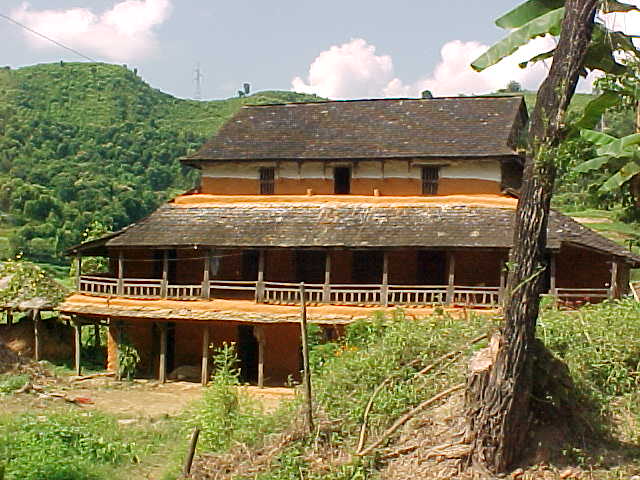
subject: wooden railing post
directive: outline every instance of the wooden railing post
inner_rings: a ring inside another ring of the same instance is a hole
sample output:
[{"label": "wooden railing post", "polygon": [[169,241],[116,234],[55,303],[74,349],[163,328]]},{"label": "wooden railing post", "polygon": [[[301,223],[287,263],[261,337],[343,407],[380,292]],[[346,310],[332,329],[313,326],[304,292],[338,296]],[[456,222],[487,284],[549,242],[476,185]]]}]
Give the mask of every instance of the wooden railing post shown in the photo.
[{"label": "wooden railing post", "polygon": [[265,250],[259,250],[258,269],[258,276],[256,284],[255,299],[256,303],[262,303],[264,300],[264,293],[265,285],[264,278],[265,256]]},{"label": "wooden railing post", "polygon": [[167,297],[168,289],[168,251],[163,249],[162,279],[161,284],[161,291],[160,295],[163,299]]},{"label": "wooden railing post", "polygon": [[211,252],[208,248],[204,257],[202,289],[202,298],[206,299],[210,299],[210,262]]},{"label": "wooden railing post", "polygon": [[325,260],[325,275],[323,287],[323,303],[331,303],[331,287],[330,283],[331,279],[331,252],[327,250]]},{"label": "wooden railing post", "polygon": [[124,255],[121,249],[118,256],[118,274],[117,289],[116,294],[120,296],[124,295]]},{"label": "wooden railing post", "polygon": [[382,274],[381,295],[381,302],[386,308],[389,304],[388,293],[389,289],[388,288],[388,270],[389,256],[387,251],[383,251],[383,270]]},{"label": "wooden railing post", "polygon": [[454,252],[448,250],[447,254],[448,260],[448,274],[447,297],[446,301],[448,305],[453,305],[455,300],[455,257]]},{"label": "wooden railing post", "polygon": [[609,299],[619,298],[618,297],[618,262],[614,260],[611,263],[611,278],[609,292]]}]

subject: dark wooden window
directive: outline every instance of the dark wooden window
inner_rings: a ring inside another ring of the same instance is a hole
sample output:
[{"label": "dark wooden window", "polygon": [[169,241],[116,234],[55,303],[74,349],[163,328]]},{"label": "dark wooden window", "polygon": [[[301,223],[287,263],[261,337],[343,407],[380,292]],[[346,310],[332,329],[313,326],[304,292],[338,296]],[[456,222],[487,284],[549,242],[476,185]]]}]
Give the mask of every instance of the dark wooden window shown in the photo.
[{"label": "dark wooden window", "polygon": [[439,173],[439,167],[429,166],[422,166],[422,195],[432,195],[437,194],[438,189]]},{"label": "dark wooden window", "polygon": [[334,170],[334,194],[350,194],[351,169],[349,167],[335,167]]},{"label": "dark wooden window", "polygon": [[260,194],[274,194],[275,186],[275,167],[263,167],[259,169],[260,175]]}]

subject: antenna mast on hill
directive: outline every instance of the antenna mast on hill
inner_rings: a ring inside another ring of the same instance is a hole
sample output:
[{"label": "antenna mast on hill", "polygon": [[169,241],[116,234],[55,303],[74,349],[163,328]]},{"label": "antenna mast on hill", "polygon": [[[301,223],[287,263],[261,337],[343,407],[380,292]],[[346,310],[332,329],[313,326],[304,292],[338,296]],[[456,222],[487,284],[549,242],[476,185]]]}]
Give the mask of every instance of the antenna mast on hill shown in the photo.
[{"label": "antenna mast on hill", "polygon": [[201,79],[202,81],[203,75],[201,71],[200,64],[199,61],[194,71],[194,81],[196,86],[194,98],[198,100],[201,100],[202,98]]}]

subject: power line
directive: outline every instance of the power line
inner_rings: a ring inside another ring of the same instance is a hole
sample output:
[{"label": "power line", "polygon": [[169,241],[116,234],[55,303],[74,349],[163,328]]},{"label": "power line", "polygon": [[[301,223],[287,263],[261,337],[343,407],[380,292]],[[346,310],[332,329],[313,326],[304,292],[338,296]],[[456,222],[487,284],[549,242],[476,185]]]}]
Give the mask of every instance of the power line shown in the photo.
[{"label": "power line", "polygon": [[11,22],[32,33],[50,42],[79,56],[92,62],[99,62],[92,58],[85,55],[79,51],[65,45],[60,42],[34,30],[29,27],[6,15],[0,13],[0,17],[1,17]]}]

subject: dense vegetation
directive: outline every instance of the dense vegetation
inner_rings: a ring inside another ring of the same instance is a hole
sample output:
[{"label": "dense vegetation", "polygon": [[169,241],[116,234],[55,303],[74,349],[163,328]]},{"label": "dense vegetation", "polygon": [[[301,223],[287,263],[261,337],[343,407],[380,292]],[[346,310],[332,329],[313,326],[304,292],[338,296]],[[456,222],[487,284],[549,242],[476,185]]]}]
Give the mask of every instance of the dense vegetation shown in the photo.
[{"label": "dense vegetation", "polygon": [[113,231],[147,215],[163,201],[195,186],[198,171],[181,167],[178,159],[196,148],[243,104],[281,103],[288,101],[317,100],[315,96],[301,95],[290,92],[264,92],[248,97],[206,102],[178,99],[151,88],[138,77],[136,72],[116,64],[62,63],[41,65],[12,70],[0,69],[0,238],[5,234],[10,240],[0,244],[0,257],[7,257],[20,252],[30,259],[53,262],[62,261],[61,251],[82,240],[82,234],[94,221]]}]

